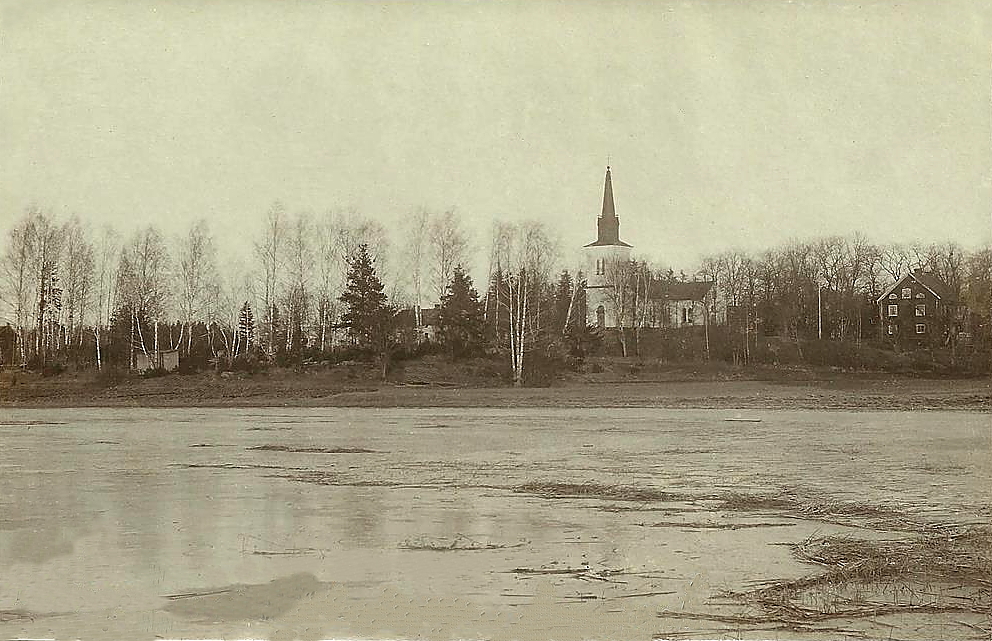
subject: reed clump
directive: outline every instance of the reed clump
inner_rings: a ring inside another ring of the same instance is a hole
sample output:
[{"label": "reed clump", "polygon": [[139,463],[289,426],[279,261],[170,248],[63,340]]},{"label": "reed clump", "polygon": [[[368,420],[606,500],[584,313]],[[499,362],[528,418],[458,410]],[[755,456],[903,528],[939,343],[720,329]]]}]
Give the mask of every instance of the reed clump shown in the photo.
[{"label": "reed clump", "polygon": [[594,499],[641,502],[662,501],[672,502],[686,500],[685,496],[652,488],[629,485],[609,485],[590,482],[577,483],[557,482],[532,482],[514,487],[516,492],[536,495],[545,498],[570,499]]},{"label": "reed clump", "polygon": [[[781,579],[763,583],[748,590],[722,594],[746,608],[741,613],[720,613],[662,612],[665,618],[707,620],[764,630],[825,631],[821,624],[833,621],[854,621],[892,615],[935,615],[940,614],[992,616],[992,527],[951,526],[946,528],[930,528],[913,538],[893,540],[869,540],[838,536],[812,537],[791,546],[796,559],[824,567],[826,571],[794,579]],[[960,625],[971,628],[975,625],[964,621]]]}]

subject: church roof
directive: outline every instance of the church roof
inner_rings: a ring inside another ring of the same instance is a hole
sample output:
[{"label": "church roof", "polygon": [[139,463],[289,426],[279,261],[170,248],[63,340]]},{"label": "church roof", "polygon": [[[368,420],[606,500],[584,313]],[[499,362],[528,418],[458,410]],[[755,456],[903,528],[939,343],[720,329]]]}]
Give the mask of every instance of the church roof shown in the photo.
[{"label": "church roof", "polygon": [[648,292],[648,298],[656,300],[691,301],[700,301],[710,292],[715,283],[711,281],[692,281],[688,282],[672,281],[655,281],[650,284]]},{"label": "church roof", "polygon": [[597,240],[592,243],[585,245],[585,247],[604,246],[613,246],[632,247],[619,239],[619,220],[616,214],[613,193],[610,167],[607,166],[605,181],[602,211],[597,220]]},{"label": "church roof", "polygon": [[603,241],[600,239],[596,239],[598,240],[583,246],[584,247],[609,246],[618,246],[631,248],[633,246],[623,241],[618,239],[614,241]]}]

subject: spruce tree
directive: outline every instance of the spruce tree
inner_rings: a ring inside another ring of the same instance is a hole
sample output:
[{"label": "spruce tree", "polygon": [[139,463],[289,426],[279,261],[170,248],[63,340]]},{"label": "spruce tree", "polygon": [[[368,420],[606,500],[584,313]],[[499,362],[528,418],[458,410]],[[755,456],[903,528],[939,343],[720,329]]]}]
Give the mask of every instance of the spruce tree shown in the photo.
[{"label": "spruce tree", "polygon": [[242,352],[250,352],[255,343],[255,324],[252,310],[249,301],[245,301],[240,311],[238,324],[239,342],[239,346],[243,348]]},{"label": "spruce tree", "polygon": [[442,341],[453,357],[470,355],[480,352],[484,344],[483,333],[483,308],[471,279],[459,265],[455,267],[452,278],[441,301],[439,327]]},{"label": "spruce tree", "polygon": [[339,299],[346,305],[346,310],[342,316],[343,323],[349,328],[349,332],[360,346],[381,350],[385,347],[391,328],[392,309],[387,305],[383,285],[376,273],[373,261],[366,244],[362,244],[349,261],[346,289]]},{"label": "spruce tree", "polygon": [[574,284],[570,273],[566,270],[561,273],[555,289],[554,298],[554,327],[555,331],[564,335],[570,329],[565,326],[571,322],[570,313],[572,312],[574,291]]}]

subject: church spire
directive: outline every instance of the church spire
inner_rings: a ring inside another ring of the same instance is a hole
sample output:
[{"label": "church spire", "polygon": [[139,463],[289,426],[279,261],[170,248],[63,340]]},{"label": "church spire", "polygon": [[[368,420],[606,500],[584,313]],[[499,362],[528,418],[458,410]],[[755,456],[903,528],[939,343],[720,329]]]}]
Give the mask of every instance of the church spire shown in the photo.
[{"label": "church spire", "polygon": [[606,170],[603,205],[601,216],[616,218],[612,186],[610,166],[608,165]]},{"label": "church spire", "polygon": [[607,166],[605,180],[602,212],[597,221],[597,240],[587,246],[612,246],[631,247],[619,239],[619,220],[616,214],[613,193],[610,167]]}]

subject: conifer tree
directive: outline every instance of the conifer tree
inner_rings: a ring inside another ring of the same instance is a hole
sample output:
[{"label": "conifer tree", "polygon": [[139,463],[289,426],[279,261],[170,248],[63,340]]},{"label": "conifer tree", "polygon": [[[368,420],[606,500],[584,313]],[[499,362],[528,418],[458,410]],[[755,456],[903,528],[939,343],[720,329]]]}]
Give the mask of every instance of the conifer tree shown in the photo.
[{"label": "conifer tree", "polygon": [[390,321],[393,315],[392,310],[387,304],[383,285],[376,273],[374,263],[366,244],[361,244],[350,261],[345,292],[340,297],[341,302],[345,304],[346,310],[342,316],[343,323],[348,326],[351,335],[362,347],[381,348],[389,331]]},{"label": "conifer tree", "polygon": [[250,352],[255,343],[255,324],[252,310],[249,301],[245,301],[239,314],[238,329],[239,338],[238,343],[241,352]]},{"label": "conifer tree", "polygon": [[459,264],[454,269],[452,278],[441,301],[439,322],[442,341],[453,357],[470,355],[479,352],[483,345],[483,308],[471,279]]}]

